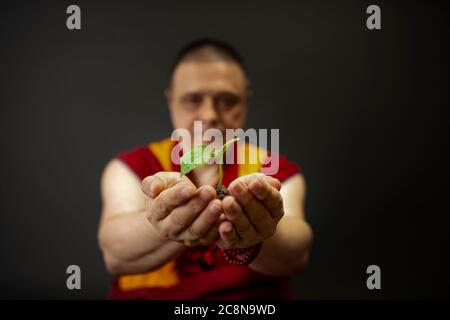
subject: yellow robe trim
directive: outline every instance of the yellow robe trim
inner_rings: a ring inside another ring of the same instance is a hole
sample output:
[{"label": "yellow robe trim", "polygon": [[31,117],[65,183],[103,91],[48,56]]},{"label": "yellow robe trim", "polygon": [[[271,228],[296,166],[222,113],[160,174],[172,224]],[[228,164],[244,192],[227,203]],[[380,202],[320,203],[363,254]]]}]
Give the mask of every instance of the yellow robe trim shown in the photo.
[{"label": "yellow robe trim", "polygon": [[167,138],[160,141],[152,143],[150,143],[148,147],[155,157],[157,158],[161,165],[164,171],[172,171],[172,168],[171,153],[174,141],[173,141],[169,138]]},{"label": "yellow robe trim", "polygon": [[237,157],[239,166],[238,169],[238,177],[253,173],[260,172],[262,165],[263,160],[267,157],[267,151],[263,148],[261,148],[251,144],[246,143],[244,144],[239,144],[240,148],[238,151]]},{"label": "yellow robe trim", "polygon": [[153,287],[170,287],[175,285],[179,283],[178,275],[175,269],[175,261],[170,261],[158,269],[147,273],[119,276],[119,286],[122,291],[127,291],[137,289]]}]

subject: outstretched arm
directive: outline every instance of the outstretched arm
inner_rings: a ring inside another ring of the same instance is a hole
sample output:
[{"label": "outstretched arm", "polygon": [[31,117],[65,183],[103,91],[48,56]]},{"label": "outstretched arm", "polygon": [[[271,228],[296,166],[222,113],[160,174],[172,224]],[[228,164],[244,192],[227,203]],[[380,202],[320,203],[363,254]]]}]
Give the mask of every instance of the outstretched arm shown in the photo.
[{"label": "outstretched arm", "polygon": [[141,183],[131,170],[119,160],[114,159],[105,168],[101,178],[102,212],[98,233],[99,244],[102,251],[105,264],[109,272],[114,275],[143,272],[155,269],[178,255],[185,248],[182,244],[162,238],[148,220],[145,205],[146,197],[142,190]]}]

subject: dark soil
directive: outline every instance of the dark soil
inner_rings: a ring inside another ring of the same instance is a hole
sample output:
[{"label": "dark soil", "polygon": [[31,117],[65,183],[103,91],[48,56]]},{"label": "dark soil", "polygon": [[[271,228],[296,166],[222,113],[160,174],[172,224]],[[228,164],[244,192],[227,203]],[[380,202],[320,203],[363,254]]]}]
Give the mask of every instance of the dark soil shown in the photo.
[{"label": "dark soil", "polygon": [[224,186],[222,184],[222,189],[220,193],[219,192],[218,187],[216,187],[216,191],[217,195],[216,198],[222,200],[228,195],[229,195],[228,189]]}]

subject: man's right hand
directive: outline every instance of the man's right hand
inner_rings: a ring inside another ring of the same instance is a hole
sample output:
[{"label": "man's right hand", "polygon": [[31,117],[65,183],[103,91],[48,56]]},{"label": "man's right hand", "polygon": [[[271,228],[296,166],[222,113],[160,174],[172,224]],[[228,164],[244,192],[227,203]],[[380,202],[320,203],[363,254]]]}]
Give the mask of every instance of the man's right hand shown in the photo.
[{"label": "man's right hand", "polygon": [[218,226],[221,221],[220,215],[223,213],[222,202],[216,198],[216,192],[212,186],[202,186],[197,189],[190,179],[185,176],[180,177],[179,172],[160,172],[146,178],[142,181],[142,190],[148,197],[146,201],[146,208],[147,218],[157,231],[164,239],[168,239],[182,243],[187,246],[208,245],[218,237]]}]

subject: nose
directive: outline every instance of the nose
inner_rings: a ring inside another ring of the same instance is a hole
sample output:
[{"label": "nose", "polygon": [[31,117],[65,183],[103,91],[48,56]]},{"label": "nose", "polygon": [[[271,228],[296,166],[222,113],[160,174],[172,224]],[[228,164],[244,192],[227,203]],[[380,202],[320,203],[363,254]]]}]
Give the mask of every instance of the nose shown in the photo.
[{"label": "nose", "polygon": [[212,98],[206,98],[208,99],[204,99],[199,115],[200,120],[204,123],[202,124],[209,127],[215,127],[217,124],[219,120],[219,116],[215,107],[214,102]]}]

